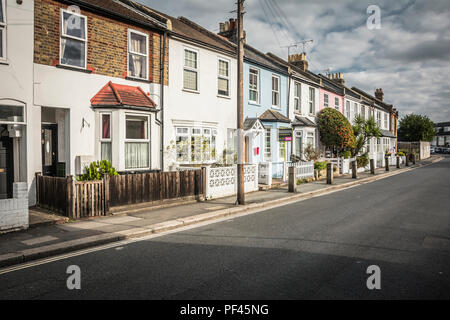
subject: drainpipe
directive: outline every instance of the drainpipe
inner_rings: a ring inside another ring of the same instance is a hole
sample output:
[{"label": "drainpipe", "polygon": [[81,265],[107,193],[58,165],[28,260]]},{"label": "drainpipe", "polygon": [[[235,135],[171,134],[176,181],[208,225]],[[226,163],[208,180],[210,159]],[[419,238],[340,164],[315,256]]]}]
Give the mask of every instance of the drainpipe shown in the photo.
[{"label": "drainpipe", "polygon": [[[289,119],[290,115],[290,97],[291,79],[291,75],[288,67],[288,87],[287,104],[287,116]],[[292,136],[290,151],[291,157],[293,153],[294,138],[294,134],[292,124],[291,122]]]},{"label": "drainpipe", "polygon": [[160,140],[161,138],[160,144],[161,146],[160,155],[161,171],[165,170],[164,169],[164,92],[165,70],[165,61],[166,47],[167,35],[167,31],[164,31],[163,40],[162,56],[161,59],[162,61],[160,71],[160,84],[161,88],[160,97],[160,102],[161,122],[160,120],[161,131]]}]

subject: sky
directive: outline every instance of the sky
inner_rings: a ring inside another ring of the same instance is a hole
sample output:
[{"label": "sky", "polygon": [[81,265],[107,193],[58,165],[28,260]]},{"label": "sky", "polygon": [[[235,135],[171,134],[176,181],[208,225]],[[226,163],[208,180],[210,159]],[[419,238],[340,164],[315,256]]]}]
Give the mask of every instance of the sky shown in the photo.
[{"label": "sky", "polygon": [[[342,72],[347,86],[351,87],[355,86],[373,95],[376,88],[383,88],[386,102],[394,105],[402,116],[412,113],[426,115],[436,122],[450,121],[450,0],[313,0],[309,1],[293,0],[245,0],[244,28],[246,31],[247,43],[263,52],[271,52],[287,60],[288,49],[284,47],[302,40],[314,40],[305,46],[310,70],[317,73]],[[175,17],[184,16],[214,32],[219,32],[219,23],[235,17],[236,0],[136,0],[150,7]],[[379,20],[373,20],[377,11],[367,10],[373,4],[379,8]],[[290,49],[291,54],[303,51],[302,45]],[[379,22],[379,28],[368,27],[368,22]]]}]

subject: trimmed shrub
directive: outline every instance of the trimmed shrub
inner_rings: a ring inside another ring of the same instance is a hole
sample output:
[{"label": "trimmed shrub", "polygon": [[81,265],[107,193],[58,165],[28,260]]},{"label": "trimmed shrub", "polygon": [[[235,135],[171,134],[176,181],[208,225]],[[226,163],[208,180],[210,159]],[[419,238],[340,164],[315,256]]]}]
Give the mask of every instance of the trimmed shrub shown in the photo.
[{"label": "trimmed shrub", "polygon": [[349,121],[338,111],[334,109],[330,108],[326,108],[321,110],[319,114],[318,121],[321,143],[327,147],[333,148],[337,148],[340,150],[348,149],[352,149],[356,147],[356,140],[353,129]]}]

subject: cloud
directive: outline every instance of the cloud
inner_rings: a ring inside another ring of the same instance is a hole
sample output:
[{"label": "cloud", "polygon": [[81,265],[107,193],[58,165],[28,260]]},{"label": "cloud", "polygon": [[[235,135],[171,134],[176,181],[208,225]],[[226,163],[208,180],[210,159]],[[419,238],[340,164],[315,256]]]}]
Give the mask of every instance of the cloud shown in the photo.
[{"label": "cloud", "polygon": [[[375,1],[381,10],[381,29],[369,30],[366,26],[368,6],[375,2],[367,0],[345,0],[341,1],[327,0],[306,1],[288,0],[247,0],[245,4],[245,27],[247,35],[247,42],[263,52],[272,52],[287,59],[287,48],[281,47],[303,39],[311,39],[315,41],[306,48],[311,71],[323,73],[329,67],[334,72],[343,72],[347,85],[358,87],[372,94],[376,88],[383,88],[386,101],[395,105],[401,116],[412,112],[427,115],[436,122],[450,121],[450,0],[400,0],[396,1],[386,0]],[[137,0],[140,2],[176,17],[181,15],[193,20],[211,31],[218,32],[219,23],[237,15],[229,12],[234,10],[236,1],[217,0],[213,1],[195,0]],[[277,10],[276,3],[281,8],[282,14]],[[302,48],[291,48],[291,53]]]}]

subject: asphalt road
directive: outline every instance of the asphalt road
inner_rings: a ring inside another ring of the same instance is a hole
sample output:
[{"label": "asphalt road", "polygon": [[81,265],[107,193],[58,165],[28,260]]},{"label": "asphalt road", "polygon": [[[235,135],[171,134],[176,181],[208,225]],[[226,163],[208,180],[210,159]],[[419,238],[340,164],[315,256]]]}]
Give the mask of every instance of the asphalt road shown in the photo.
[{"label": "asphalt road", "polygon": [[[407,299],[450,298],[450,157],[441,162],[357,187],[258,213],[189,230],[36,266],[0,275],[0,299],[118,299],[333,299],[337,298],[352,299]],[[68,265],[78,265],[81,271],[81,290],[68,290],[66,286]],[[369,290],[366,285],[367,268],[372,265],[380,266],[381,274],[381,290]]]}]

